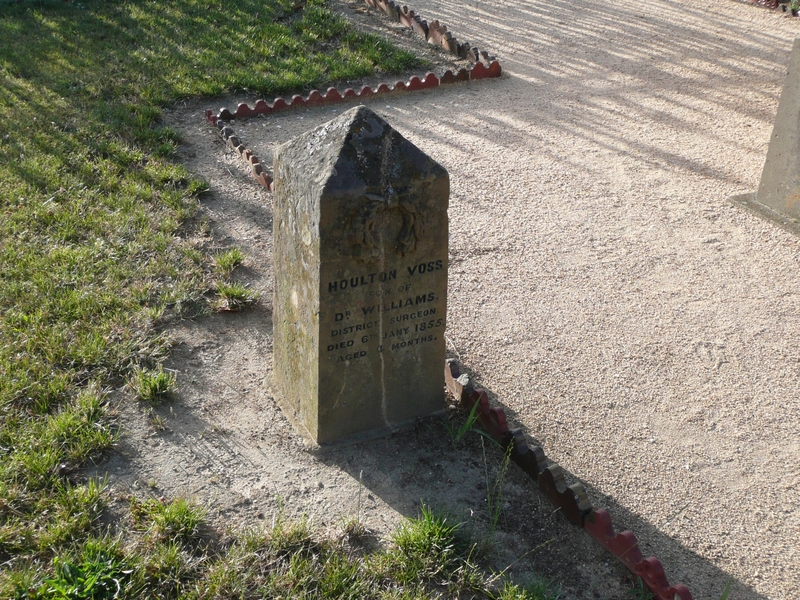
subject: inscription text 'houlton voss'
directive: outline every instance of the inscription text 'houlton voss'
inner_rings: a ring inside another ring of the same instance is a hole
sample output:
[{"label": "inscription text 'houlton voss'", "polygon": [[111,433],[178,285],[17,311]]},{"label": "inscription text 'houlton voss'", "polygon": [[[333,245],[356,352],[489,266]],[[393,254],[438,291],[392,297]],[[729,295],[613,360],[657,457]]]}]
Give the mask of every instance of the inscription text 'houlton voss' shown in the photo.
[{"label": "inscription text 'houlton voss'", "polygon": [[335,327],[330,330],[330,338],[326,348],[328,353],[334,353],[336,362],[347,362],[364,358],[371,353],[401,350],[408,347],[436,341],[442,336],[445,323],[445,313],[439,313],[437,291],[425,287],[430,283],[419,277],[427,273],[431,274],[444,269],[446,258],[423,262],[401,268],[399,281],[397,275],[398,269],[388,272],[350,277],[328,282],[328,292],[352,290],[362,285],[378,284],[363,293],[356,294],[350,307],[334,314]]},{"label": "inscription text 'houlton voss'", "polygon": [[449,179],[446,171],[368,109],[359,107],[279,148],[275,156],[275,378],[285,403],[316,441],[322,443],[358,434],[386,430],[443,409],[444,333],[446,326]]}]

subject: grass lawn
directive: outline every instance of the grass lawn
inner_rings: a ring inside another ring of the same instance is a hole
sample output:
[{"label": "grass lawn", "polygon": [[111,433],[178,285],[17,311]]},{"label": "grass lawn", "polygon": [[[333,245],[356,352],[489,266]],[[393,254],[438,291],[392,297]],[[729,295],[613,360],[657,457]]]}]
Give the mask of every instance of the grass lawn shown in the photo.
[{"label": "grass lawn", "polygon": [[154,402],[174,383],[159,367],[169,348],[163,330],[171,317],[197,315],[237,295],[233,285],[211,283],[236,265],[236,256],[209,256],[186,242],[203,185],[171,158],[178,142],[176,133],[159,125],[160,108],[180,99],[242,91],[265,97],[309,90],[338,80],[359,78],[376,72],[401,73],[419,65],[416,58],[376,38],[356,33],[321,0],[149,1],[0,2],[0,402],[0,597],[35,598],[190,597],[299,597],[369,597],[416,598],[438,593],[510,598],[540,597],[485,576],[456,542],[455,528],[427,513],[397,533],[392,549],[362,556],[344,541],[319,540],[306,526],[278,523],[274,529],[221,541],[208,534],[202,508],[178,499],[167,502],[133,500],[120,528],[135,531],[124,538],[112,537],[97,524],[106,502],[103,482],[81,480],[76,470],[88,461],[101,460],[120,434],[107,409],[109,390],[120,390],[143,403]]}]

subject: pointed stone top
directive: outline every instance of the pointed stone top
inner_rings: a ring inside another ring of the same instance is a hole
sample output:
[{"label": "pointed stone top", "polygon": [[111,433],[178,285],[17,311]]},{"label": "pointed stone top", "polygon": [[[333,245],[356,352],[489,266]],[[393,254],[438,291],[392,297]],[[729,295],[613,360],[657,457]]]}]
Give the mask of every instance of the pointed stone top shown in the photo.
[{"label": "pointed stone top", "polygon": [[327,193],[350,193],[375,194],[390,198],[401,190],[427,183],[439,178],[447,178],[447,171],[396,131],[380,116],[364,105],[349,109],[334,119],[286,143],[277,150],[275,156],[276,163],[291,164],[298,169],[302,169],[309,179],[326,188]]},{"label": "pointed stone top", "polygon": [[348,110],[332,120],[296,138],[287,144],[304,143],[308,150],[320,150],[343,144],[349,138],[350,143],[361,146],[386,134],[394,131],[386,121],[372,110],[363,105],[359,105]]}]

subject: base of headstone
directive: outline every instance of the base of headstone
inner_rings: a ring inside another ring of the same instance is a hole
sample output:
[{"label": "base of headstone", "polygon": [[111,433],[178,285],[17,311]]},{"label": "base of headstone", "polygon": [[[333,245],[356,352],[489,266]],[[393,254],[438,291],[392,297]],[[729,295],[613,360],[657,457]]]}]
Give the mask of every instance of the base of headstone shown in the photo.
[{"label": "base of headstone", "polygon": [[424,416],[411,419],[397,423],[393,423],[389,426],[355,434],[332,441],[318,443],[306,426],[301,415],[297,411],[297,407],[283,396],[273,381],[269,381],[264,384],[266,389],[292,427],[295,433],[299,435],[306,450],[313,453],[317,453],[371,441],[398,433],[402,433],[423,422],[428,420],[442,417],[448,414],[448,410],[444,403],[444,394],[442,409]]},{"label": "base of headstone", "polygon": [[757,193],[746,193],[732,196],[728,198],[729,202],[750,212],[755,215],[780,227],[786,231],[795,235],[800,236],[800,220],[792,218],[773,209],[757,201]]}]

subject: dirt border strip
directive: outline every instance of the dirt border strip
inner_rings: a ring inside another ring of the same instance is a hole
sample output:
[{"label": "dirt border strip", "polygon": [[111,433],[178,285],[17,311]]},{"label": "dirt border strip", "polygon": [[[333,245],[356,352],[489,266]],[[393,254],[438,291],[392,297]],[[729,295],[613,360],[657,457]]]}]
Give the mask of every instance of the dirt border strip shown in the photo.
[{"label": "dirt border strip", "polygon": [[232,120],[270,114],[291,108],[308,107],[339,103],[354,99],[363,99],[379,95],[436,88],[442,85],[464,81],[498,77],[503,73],[500,64],[495,60],[487,67],[479,61],[469,70],[461,68],[455,75],[449,68],[440,78],[430,72],[423,77],[413,76],[406,82],[398,81],[392,86],[382,83],[374,88],[365,86],[358,92],[349,87],[341,93],[334,87],[329,88],[324,95],[317,90],[313,90],[305,97],[296,94],[288,101],[280,97],[269,103],[259,99],[252,108],[246,103],[239,104],[234,112],[222,107],[216,115],[210,108],[205,111],[206,120],[216,126],[221,136],[228,146],[235,150],[250,167],[253,175],[260,184],[271,191],[273,178],[253,152],[245,147],[228,122]]},{"label": "dirt border strip", "polygon": [[582,528],[644,582],[658,600],[693,600],[690,591],[683,584],[669,585],[661,562],[655,557],[644,558],[638,545],[638,539],[631,531],[615,532],[610,514],[606,510],[593,508],[583,485],[579,483],[567,486],[562,468],[547,458],[542,448],[538,446],[529,446],[524,434],[519,430],[509,430],[503,407],[491,407],[486,391],[473,386],[466,374],[462,374],[455,360],[450,358],[445,365],[445,379],[448,390],[470,411],[478,404],[477,415],[486,432],[505,449],[511,448],[511,459],[537,483],[540,491],[564,516],[571,523]]}]

